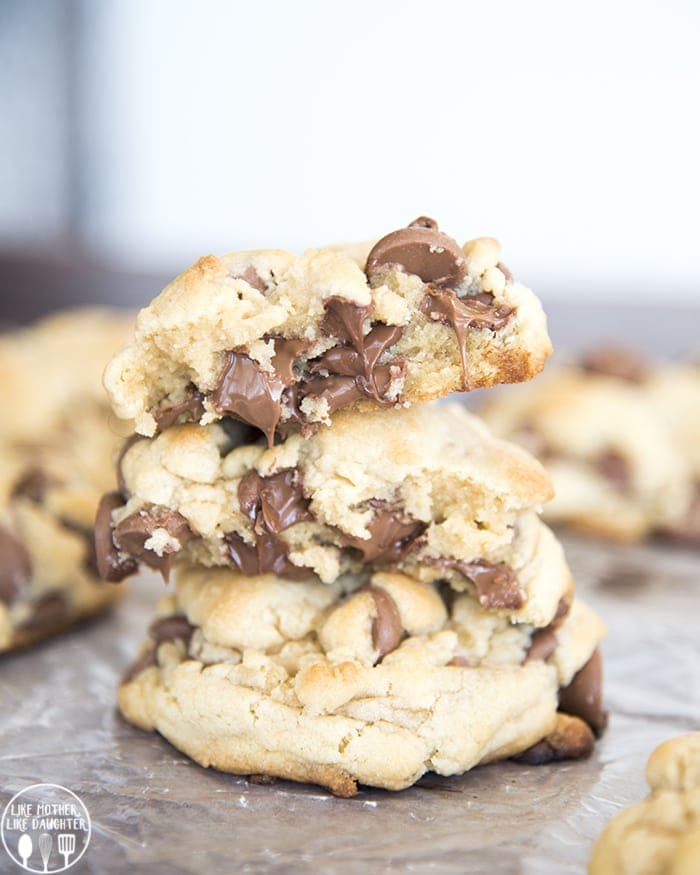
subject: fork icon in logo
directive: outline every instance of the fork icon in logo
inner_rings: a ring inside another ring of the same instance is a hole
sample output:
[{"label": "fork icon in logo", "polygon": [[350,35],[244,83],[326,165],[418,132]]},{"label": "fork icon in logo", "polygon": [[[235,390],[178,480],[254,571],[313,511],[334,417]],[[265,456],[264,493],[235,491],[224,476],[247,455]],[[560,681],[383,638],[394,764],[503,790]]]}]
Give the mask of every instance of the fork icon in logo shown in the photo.
[{"label": "fork icon in logo", "polygon": [[74,834],[70,833],[71,834],[59,834],[58,839],[58,849],[60,854],[64,857],[65,867],[69,867],[68,858],[75,853],[75,849],[76,839]]}]

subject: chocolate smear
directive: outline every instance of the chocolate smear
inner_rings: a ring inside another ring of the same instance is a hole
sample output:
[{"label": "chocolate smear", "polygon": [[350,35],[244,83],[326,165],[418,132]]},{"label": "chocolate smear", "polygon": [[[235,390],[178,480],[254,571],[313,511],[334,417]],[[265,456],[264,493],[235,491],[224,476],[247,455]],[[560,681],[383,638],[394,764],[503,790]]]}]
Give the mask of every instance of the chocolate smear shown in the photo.
[{"label": "chocolate smear", "polygon": [[380,587],[369,585],[366,589],[373,597],[376,610],[376,616],[373,620],[372,627],[373,646],[378,651],[380,658],[397,648],[404,636],[404,631],[399,612],[394,600],[387,591]]},{"label": "chocolate smear", "polygon": [[308,568],[295,565],[291,562],[288,556],[288,545],[276,535],[266,534],[258,535],[255,544],[248,544],[236,532],[231,532],[224,537],[230,563],[244,575],[253,576],[270,573],[293,580],[305,580],[313,576],[313,572]]},{"label": "chocolate smear", "polygon": [[507,266],[503,263],[499,261],[496,266],[504,275],[507,282],[513,282],[514,278],[513,274]]},{"label": "chocolate smear", "polygon": [[263,294],[267,293],[267,285],[252,265],[248,265],[243,271],[242,273],[232,275],[231,279],[242,279],[255,289]]},{"label": "chocolate smear", "polygon": [[99,575],[102,579],[112,582],[118,582],[138,571],[138,564],[133,558],[120,556],[120,553],[113,540],[112,533],[112,515],[115,510],[124,506],[125,502],[121,492],[114,491],[105,494],[102,498],[98,507],[94,529],[96,558]]},{"label": "chocolate smear", "polygon": [[150,667],[157,665],[157,645],[154,644],[149,646],[132,664],[123,675],[120,681],[120,685],[124,685],[135,679],[141,672]]},{"label": "chocolate smear", "polygon": [[396,564],[410,551],[416,541],[423,533],[427,527],[426,523],[414,519],[401,510],[379,500],[371,500],[370,505],[374,510],[374,514],[367,526],[371,537],[365,539],[339,531],[342,546],[360,551],[363,561],[378,564]]},{"label": "chocolate smear", "polygon": [[[161,572],[164,580],[168,580],[174,556],[180,550],[193,538],[194,534],[186,518],[177,512],[162,506],[156,505],[132,514],[120,521],[113,529],[113,542],[119,550]],[[178,542],[179,546],[166,545],[162,555],[144,546],[157,529],[164,529],[170,538]]]},{"label": "chocolate smear", "polygon": [[535,630],[532,635],[530,645],[526,653],[524,660],[525,663],[536,660],[547,660],[556,649],[558,642],[555,630],[548,626],[544,628]]},{"label": "chocolate smear", "polygon": [[256,472],[251,472],[244,476],[239,484],[238,494],[241,510],[253,523],[257,534],[271,533],[277,534],[297,523],[314,518],[309,510],[309,503],[303,492],[300,472],[293,468],[287,468],[267,477],[262,477]]},{"label": "chocolate smear", "polygon": [[559,691],[559,710],[566,713],[580,718],[588,724],[597,736],[601,734],[607,724],[607,714],[602,705],[602,659],[599,649],[596,649],[589,660],[574,676],[569,685]]},{"label": "chocolate smear", "polygon": [[427,290],[421,305],[421,311],[432,321],[437,321],[451,326],[456,336],[462,362],[464,387],[465,391],[470,389],[468,370],[467,340],[469,329],[473,328],[497,331],[505,326],[513,312],[513,308],[494,305],[491,294],[482,294],[459,299],[453,290],[430,286]]},{"label": "chocolate smear", "polygon": [[179,639],[188,644],[191,638],[195,628],[187,619],[184,615],[178,614],[174,614],[169,616],[157,619],[150,624],[148,633],[157,646],[164,642]]},{"label": "chocolate smear", "polygon": [[32,573],[32,565],[30,555],[22,543],[4,527],[0,525],[0,600],[9,606],[29,584]]},{"label": "chocolate smear", "polygon": [[581,361],[581,367],[584,371],[610,377],[635,384],[640,384],[646,381],[650,375],[650,368],[648,362],[636,352],[616,346],[606,346],[591,351],[584,356]]},{"label": "chocolate smear", "polygon": [[205,412],[204,403],[205,395],[191,386],[188,391],[187,397],[181,402],[162,409],[158,411],[154,414],[159,431],[163,431],[176,423],[181,417],[185,417],[184,421],[188,421],[199,422]]},{"label": "chocolate smear", "polygon": [[378,241],[368,255],[365,272],[370,280],[374,274],[387,269],[396,269],[419,276],[424,282],[447,286],[457,286],[466,276],[466,259],[463,251],[457,242],[439,230],[436,221],[421,216],[406,228],[395,231]]}]

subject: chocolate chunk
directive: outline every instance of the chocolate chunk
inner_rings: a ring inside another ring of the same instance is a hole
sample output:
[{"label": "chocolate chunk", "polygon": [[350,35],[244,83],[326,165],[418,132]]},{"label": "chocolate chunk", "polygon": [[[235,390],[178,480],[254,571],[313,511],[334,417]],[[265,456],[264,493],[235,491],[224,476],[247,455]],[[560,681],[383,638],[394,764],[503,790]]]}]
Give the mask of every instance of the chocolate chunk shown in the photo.
[{"label": "chocolate chunk", "polygon": [[45,471],[39,468],[33,467],[24,472],[20,478],[15,484],[11,493],[11,498],[26,498],[35,503],[41,503],[45,497],[49,489],[57,483],[55,479],[48,476]]},{"label": "chocolate chunk", "polygon": [[262,477],[255,472],[250,472],[239,483],[238,494],[241,510],[255,525],[255,529],[258,534],[268,533],[277,534],[297,523],[314,518],[308,509],[309,501],[304,497],[300,472],[296,469],[288,468],[268,477]]},{"label": "chocolate chunk", "polygon": [[378,651],[380,658],[397,648],[404,635],[404,631],[399,612],[394,600],[384,588],[369,585],[366,589],[373,596],[377,615],[373,620],[372,627],[373,646]]},{"label": "chocolate chunk", "polygon": [[149,627],[148,633],[157,646],[164,642],[179,639],[188,644],[191,638],[195,628],[187,619],[184,615],[176,614],[154,620]]},{"label": "chocolate chunk", "polygon": [[111,582],[118,582],[130,575],[136,573],[138,566],[137,562],[131,558],[122,558],[113,540],[112,531],[112,514],[114,510],[124,506],[125,502],[121,493],[114,491],[105,494],[99,504],[96,517],[94,534],[95,540],[95,551],[98,571],[101,578]]},{"label": "chocolate chunk", "polygon": [[645,382],[650,374],[650,367],[643,357],[633,351],[618,347],[609,346],[599,348],[586,354],[581,361],[581,368],[586,371],[618,379],[627,382],[638,384]]},{"label": "chocolate chunk", "polygon": [[180,403],[161,409],[154,414],[159,431],[163,431],[176,423],[180,418],[184,416],[186,421],[190,421],[199,422],[205,412],[204,403],[205,395],[191,386],[188,391],[187,397]]},{"label": "chocolate chunk", "polygon": [[286,543],[276,535],[265,534],[259,535],[253,545],[246,543],[241,536],[233,531],[224,537],[227,548],[228,557],[232,565],[246,576],[254,576],[271,573],[294,580],[304,580],[314,576],[311,569],[294,565],[289,559],[288,555],[289,549]]},{"label": "chocolate chunk", "polygon": [[550,626],[534,631],[531,638],[531,642],[524,659],[525,663],[535,660],[546,660],[555,650],[558,644],[556,633]]},{"label": "chocolate chunk", "polygon": [[5,528],[0,525],[0,600],[9,606],[22,592],[29,583],[32,575],[32,565],[30,556],[25,546]]},{"label": "chocolate chunk", "polygon": [[247,776],[247,781],[252,784],[264,786],[270,786],[278,783],[278,778],[274,776],[263,774],[252,774]]},{"label": "chocolate chunk", "polygon": [[583,720],[564,714],[558,714],[555,730],[533,746],[512,758],[517,762],[529,765],[538,765],[565,760],[588,758],[592,754],[594,746],[594,737],[590,728]]},{"label": "chocolate chunk", "polygon": [[70,607],[67,597],[62,593],[47,593],[34,604],[31,615],[21,626],[22,631],[41,632],[47,632],[59,629],[70,619]]},{"label": "chocolate chunk", "polygon": [[385,502],[376,500],[369,503],[374,510],[374,516],[367,526],[371,537],[365,539],[342,532],[338,532],[343,546],[360,551],[364,562],[379,564],[396,564],[410,551],[416,541],[423,533],[427,527],[426,523],[413,519],[400,509],[394,508]]},{"label": "chocolate chunk", "polygon": [[135,679],[141,672],[150,667],[157,665],[157,645],[154,644],[148,647],[132,664],[123,675],[120,681],[120,685],[124,685]]},{"label": "chocolate chunk", "polygon": [[467,340],[469,328],[486,329],[493,331],[501,330],[507,323],[514,309],[504,306],[494,306],[492,295],[483,295],[459,298],[453,290],[430,286],[427,290],[421,305],[421,311],[432,321],[438,321],[451,326],[456,336],[462,362],[464,386],[465,391],[469,389]]},{"label": "chocolate chunk", "polygon": [[[195,536],[186,518],[180,514],[165,507],[156,505],[129,515],[114,527],[112,536],[114,545],[122,552],[161,572],[163,579],[168,580],[174,555]],[[144,545],[157,529],[164,529],[170,537],[179,543],[179,547],[168,544],[164,547],[162,556]]]},{"label": "chocolate chunk", "polygon": [[130,448],[140,441],[147,439],[143,436],[138,434],[133,434],[125,441],[120,450],[116,462],[117,481],[120,493],[122,497],[130,495],[124,478],[123,469],[123,461]]},{"label": "chocolate chunk", "polygon": [[407,273],[419,276],[424,282],[450,286],[458,285],[466,276],[466,259],[463,251],[457,242],[439,230],[436,222],[425,217],[421,217],[406,228],[391,233],[377,242],[367,257],[366,274],[371,279],[374,274],[388,268],[401,270]]},{"label": "chocolate chunk", "polygon": [[626,458],[617,450],[611,447],[599,454],[594,461],[594,466],[598,473],[611,482],[611,483],[621,494],[629,494],[632,490],[632,474],[630,466]]},{"label": "chocolate chunk", "polygon": [[607,725],[607,713],[602,706],[602,660],[600,652],[597,648],[587,663],[577,672],[568,686],[559,690],[559,710],[566,713],[580,718],[588,724],[598,737]]},{"label": "chocolate chunk", "polygon": [[267,292],[267,285],[252,265],[248,265],[242,273],[232,275],[232,279],[242,279],[255,289],[264,294]]},{"label": "chocolate chunk", "polygon": [[241,352],[231,351],[227,353],[226,362],[211,398],[212,404],[218,413],[227,413],[259,429],[265,434],[269,446],[273,445],[275,432],[282,416],[284,392],[297,381],[293,372],[294,359],[309,347],[308,341],[278,338],[269,338],[275,340],[275,354],[272,359],[273,374],[266,372],[249,356]]}]

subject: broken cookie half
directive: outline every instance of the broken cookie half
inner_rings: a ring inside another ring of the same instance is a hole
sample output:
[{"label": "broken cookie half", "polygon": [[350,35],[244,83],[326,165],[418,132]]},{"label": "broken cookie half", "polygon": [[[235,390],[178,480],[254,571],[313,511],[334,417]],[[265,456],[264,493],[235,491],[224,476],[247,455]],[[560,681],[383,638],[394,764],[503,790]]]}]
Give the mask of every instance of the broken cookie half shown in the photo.
[{"label": "broken cookie half", "polygon": [[430,219],[422,216],[406,227],[388,234],[371,247],[329,247],[310,250],[298,257],[282,250],[260,250],[204,257],[170,283],[138,316],[135,339],[106,369],[105,384],[118,416],[135,420],[137,432],[148,437],[186,420],[206,424],[231,416],[262,432],[271,446],[276,436],[298,431],[307,434],[330,421],[337,410],[391,408],[441,397],[451,392],[529,380],[539,373],[552,349],[539,300],[502,264],[497,240],[480,237],[461,246]]}]

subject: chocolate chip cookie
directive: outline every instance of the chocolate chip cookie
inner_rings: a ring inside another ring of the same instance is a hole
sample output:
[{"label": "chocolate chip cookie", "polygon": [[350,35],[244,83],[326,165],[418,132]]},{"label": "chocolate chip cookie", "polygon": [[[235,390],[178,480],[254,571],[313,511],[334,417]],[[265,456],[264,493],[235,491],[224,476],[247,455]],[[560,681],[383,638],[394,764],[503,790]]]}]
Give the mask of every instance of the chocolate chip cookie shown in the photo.
[{"label": "chocolate chip cookie", "polygon": [[696,875],[700,870],[700,731],[669,740],[659,746],[650,757],[647,768],[647,780],[652,792],[644,801],[621,812],[606,828],[594,849],[589,866],[589,875]]},{"label": "chocolate chip cookie", "polygon": [[119,691],[119,706],[126,719],[144,729],[157,731],[200,764],[239,774],[263,775],[320,784],[340,796],[353,796],[359,784],[397,790],[410,786],[427,771],[453,776],[481,763],[521,755],[528,763],[588,755],[606,718],[600,700],[600,665],[597,647],[605,629],[595,614],[576,600],[545,630],[486,611],[470,593],[459,593],[394,572],[377,572],[369,578],[350,578],[324,587],[315,581],[290,581],[271,574],[251,578],[229,570],[179,566],[176,572],[176,593],[166,598],[137,659],[125,675]]},{"label": "chocolate chip cookie", "polygon": [[127,340],[132,320],[115,313],[89,310],[68,312],[45,320],[37,325],[0,338],[0,399],[4,413],[0,421],[0,645],[0,652],[26,646],[65,629],[81,619],[99,613],[115,600],[114,588],[104,584],[97,574],[93,535],[94,516],[100,497],[113,480],[113,460],[127,430],[109,413],[101,386],[101,372],[109,355]]},{"label": "chocolate chip cookie", "polygon": [[148,437],[186,420],[206,424],[232,416],[262,432],[271,446],[275,436],[301,430],[305,435],[324,424],[340,409],[393,408],[475,388],[524,381],[538,374],[551,350],[544,314],[536,297],[516,280],[500,260],[500,244],[491,238],[474,239],[462,246],[423,216],[370,246],[330,247],[308,251],[299,257],[280,250],[262,250],[204,257],[178,277],[138,316],[134,342],[113,360],[106,371],[105,384],[118,416],[135,420],[137,432]]},{"label": "chocolate chip cookie", "polygon": [[120,489],[104,497],[97,525],[98,557],[105,578],[117,580],[134,571],[139,560],[167,574],[173,561],[184,560],[209,566],[226,565],[250,576],[270,572],[293,580],[315,576],[328,585],[345,573],[377,568],[397,568],[423,581],[448,580],[454,588],[475,593],[484,606],[520,621],[546,626],[573,584],[560,546],[536,515],[540,505],[552,496],[550,482],[541,465],[520,448],[493,438],[483,424],[459,405],[443,406],[427,404],[405,409],[338,413],[330,426],[305,439],[297,433],[269,449],[265,441],[239,445],[237,435],[222,424],[173,426],[155,438],[131,440],[120,460]]},{"label": "chocolate chip cookie", "polygon": [[486,404],[480,412],[496,433],[522,444],[544,463],[554,482],[555,498],[543,509],[546,520],[617,540],[634,541],[660,533],[700,545],[700,368],[690,365],[653,363],[621,349],[600,350],[588,354],[580,363],[561,366],[518,392],[506,392]]}]

